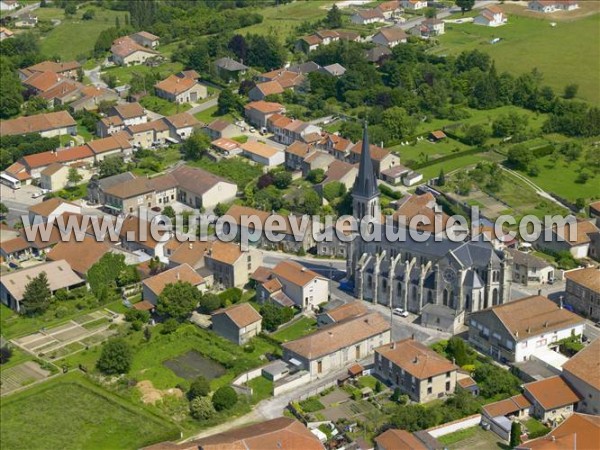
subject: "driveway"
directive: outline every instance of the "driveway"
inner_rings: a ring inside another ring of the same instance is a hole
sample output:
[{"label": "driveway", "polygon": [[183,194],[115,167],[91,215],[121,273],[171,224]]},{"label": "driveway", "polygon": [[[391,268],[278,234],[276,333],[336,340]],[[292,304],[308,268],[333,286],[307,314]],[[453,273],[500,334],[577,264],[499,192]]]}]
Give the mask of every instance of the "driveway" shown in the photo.
[{"label": "driveway", "polygon": [[216,95],[215,97],[208,100],[194,107],[187,111],[189,113],[193,115],[211,108],[217,105],[218,98]]}]

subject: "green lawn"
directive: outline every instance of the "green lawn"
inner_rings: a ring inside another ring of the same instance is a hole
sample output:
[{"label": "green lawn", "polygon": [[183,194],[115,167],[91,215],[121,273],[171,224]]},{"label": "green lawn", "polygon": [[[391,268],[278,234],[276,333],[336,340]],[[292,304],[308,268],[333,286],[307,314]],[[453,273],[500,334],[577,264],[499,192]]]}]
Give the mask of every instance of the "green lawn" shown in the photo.
[{"label": "green lawn", "polygon": [[225,159],[218,162],[213,161],[208,158],[204,158],[194,161],[188,161],[189,166],[199,167],[216,175],[221,176],[237,183],[239,189],[243,189],[248,183],[262,175],[262,170],[260,166],[250,164],[247,160],[239,157],[235,157],[230,159]]},{"label": "green lawn", "polygon": [[361,377],[357,380],[357,382],[359,387],[362,388],[368,387],[374,390],[377,383],[377,379],[374,377],[370,375],[366,375]]},{"label": "green lawn", "polygon": [[487,158],[487,154],[477,154],[473,155],[468,155],[460,157],[447,161],[416,170],[424,175],[424,181],[438,176],[442,167],[446,174],[452,171],[474,165],[481,161],[485,161]]},{"label": "green lawn", "polygon": [[291,325],[281,329],[274,333],[273,333],[272,337],[277,340],[281,342],[286,342],[297,339],[308,334],[312,332],[316,329],[316,320],[306,317],[302,317]]},{"label": "green lawn", "polygon": [[287,4],[274,7],[266,7],[255,10],[262,15],[264,19],[262,23],[238,30],[243,33],[251,33],[266,34],[272,31],[284,41],[287,36],[295,34],[295,28],[306,21],[314,22],[324,18],[327,12],[325,8],[331,5],[334,1],[312,0],[308,1],[297,1]]},{"label": "green lawn", "polygon": [[195,114],[195,118],[204,123],[208,124],[217,119],[225,120],[234,123],[237,119],[235,116],[229,113],[224,115],[218,115],[217,112],[218,106],[214,106]]},{"label": "green lawn", "polygon": [[433,143],[426,139],[417,142],[413,145],[403,146],[399,145],[389,148],[400,156],[402,165],[410,165],[410,161],[421,163],[421,162],[433,160],[456,152],[460,152],[468,149],[469,147],[453,139],[448,138],[436,143]]},{"label": "green lawn", "polygon": [[[82,55],[90,55],[90,54],[101,31],[114,26],[116,17],[120,17],[123,22],[125,13],[98,8],[87,4],[72,18],[66,18],[63,11],[52,8],[39,8],[36,12],[41,19],[58,19],[62,22],[48,33],[42,36],[41,49],[46,57],[58,56],[65,61],[75,59]],[[81,17],[84,11],[90,9],[95,10],[95,19],[84,22]]]},{"label": "green lawn", "polygon": [[271,397],[273,392],[273,382],[269,380],[262,376],[261,376],[247,382],[247,385],[253,389],[252,402],[257,403],[264,399]]},{"label": "green lawn", "polygon": [[475,426],[475,427],[468,428],[456,431],[439,437],[438,440],[441,444],[446,445],[450,445],[464,440],[471,437],[475,436],[477,431],[479,427]]},{"label": "green lawn", "polygon": [[[130,83],[135,74],[141,75],[145,75],[149,73],[160,73],[162,78],[166,78],[170,75],[178,72],[183,69],[183,64],[179,62],[167,62],[156,67],[151,67],[144,65],[138,65],[126,67],[118,66],[107,68],[102,72],[104,73],[114,75],[117,77],[118,85],[126,84]],[[147,86],[146,89],[151,90],[152,86]]]},{"label": "green lawn", "polygon": [[24,392],[15,394],[2,399],[0,411],[2,424],[0,433],[3,450],[32,449],[134,449],[159,441],[176,439],[180,435],[175,426],[141,408],[135,406],[98,388],[78,374],[72,373],[34,387]]},{"label": "green lawn", "polygon": [[539,437],[544,435],[548,433],[550,429],[544,425],[538,420],[534,418],[529,418],[524,424],[527,430],[529,435]]},{"label": "green lawn", "polygon": [[187,111],[191,108],[191,105],[186,103],[182,104],[171,102],[161,98],[151,95],[149,95],[144,97],[140,100],[140,104],[145,108],[156,113],[160,114],[164,116],[168,116]]},{"label": "green lawn", "polygon": [[[470,24],[446,24],[446,33],[438,38],[441,45],[434,48],[434,52],[441,55],[458,53],[464,50],[479,49],[489,54],[495,60],[498,71],[508,71],[516,75],[537,68],[543,73],[545,82],[560,93],[567,83],[579,83],[579,97],[597,105],[600,100],[600,80],[597,75],[600,71],[600,63],[598,57],[600,53],[600,14],[569,22],[558,22],[556,27],[552,28],[548,20],[510,15],[507,26],[492,28]],[[491,45],[490,40],[498,37],[502,39],[499,43]]]}]

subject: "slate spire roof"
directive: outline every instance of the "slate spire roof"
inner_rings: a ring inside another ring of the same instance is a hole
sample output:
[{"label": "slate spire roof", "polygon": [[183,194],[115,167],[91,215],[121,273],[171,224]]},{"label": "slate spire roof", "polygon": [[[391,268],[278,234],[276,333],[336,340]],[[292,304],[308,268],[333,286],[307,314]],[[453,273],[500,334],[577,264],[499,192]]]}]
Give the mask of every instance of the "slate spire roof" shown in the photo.
[{"label": "slate spire roof", "polygon": [[362,147],[359,165],[359,172],[353,188],[353,195],[368,198],[372,198],[379,195],[375,173],[372,162],[368,134],[367,124],[365,121],[363,132]]}]

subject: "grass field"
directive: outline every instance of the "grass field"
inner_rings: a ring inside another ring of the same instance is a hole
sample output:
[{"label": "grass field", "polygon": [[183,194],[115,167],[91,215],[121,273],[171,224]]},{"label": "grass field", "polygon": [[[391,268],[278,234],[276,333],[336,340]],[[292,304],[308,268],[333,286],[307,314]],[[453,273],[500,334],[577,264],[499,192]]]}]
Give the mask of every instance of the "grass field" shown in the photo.
[{"label": "grass field", "polygon": [[463,151],[468,149],[467,146],[455,140],[449,138],[437,143],[432,143],[426,139],[417,142],[413,145],[402,146],[400,145],[389,148],[394,152],[398,153],[401,158],[402,163],[405,165],[411,161],[418,162],[422,162],[432,160],[457,152]]},{"label": "grass field", "polygon": [[[48,57],[57,56],[64,60],[72,60],[81,55],[86,55],[90,54],[101,31],[114,26],[116,17],[120,17],[123,22],[125,12],[112,11],[89,6],[85,6],[72,18],[66,18],[63,10],[54,8],[39,8],[36,12],[40,19],[58,19],[62,22],[47,34],[42,36],[41,47],[42,52]],[[80,16],[89,9],[96,11],[94,20],[83,21]]]},{"label": "grass field", "polygon": [[230,113],[223,115],[217,115],[218,106],[214,106],[209,108],[194,115],[197,120],[204,123],[209,124],[216,119],[220,119],[225,120],[231,122],[235,122],[237,119],[237,117]]},{"label": "grass field", "polygon": [[295,322],[291,325],[281,329],[276,332],[272,335],[273,338],[281,342],[286,342],[297,339],[312,332],[316,329],[316,322],[314,319],[303,317]]},{"label": "grass field", "polygon": [[273,391],[273,382],[269,380],[262,376],[261,376],[248,381],[247,385],[253,389],[252,398],[252,402],[256,403],[271,396]]},{"label": "grass field", "polygon": [[[144,75],[150,73],[159,73],[163,78],[167,78],[170,75],[178,72],[183,69],[183,64],[178,62],[168,62],[153,68],[145,65],[139,65],[124,67],[116,66],[107,68],[102,72],[104,73],[117,76],[117,85],[129,84],[135,74]],[[146,89],[150,91],[153,86],[147,86]]]},{"label": "grass field", "polygon": [[78,374],[70,374],[34,387],[26,391],[2,399],[0,416],[2,420],[0,435],[3,450],[64,448],[75,449],[135,449],[155,442],[177,438],[180,434],[175,427],[157,416],[151,414],[101,390]]},{"label": "grass field", "polygon": [[187,103],[181,104],[172,102],[152,95],[149,95],[144,97],[140,100],[140,104],[145,108],[156,113],[160,114],[164,116],[168,116],[184,112],[190,109],[191,105]]},{"label": "grass field", "polygon": [[[600,80],[597,75],[600,71],[600,13],[571,22],[560,22],[552,29],[548,20],[510,15],[508,25],[496,28],[489,28],[472,24],[446,25],[446,34],[439,37],[440,46],[433,48],[436,54],[455,54],[465,50],[479,49],[489,54],[495,60],[498,71],[507,71],[517,75],[536,68],[542,72],[544,82],[560,93],[568,83],[579,83],[579,97],[593,103],[600,102]],[[489,43],[494,37],[503,39],[498,43],[493,45]]]},{"label": "grass field", "polygon": [[326,8],[330,6],[333,2],[320,0],[311,0],[307,1],[298,1],[291,3],[274,7],[262,8],[255,10],[265,18],[262,23],[254,25],[238,30],[244,34],[251,33],[266,34],[272,31],[283,40],[288,36],[294,33],[294,29],[305,21],[313,22],[324,18],[327,12]]}]

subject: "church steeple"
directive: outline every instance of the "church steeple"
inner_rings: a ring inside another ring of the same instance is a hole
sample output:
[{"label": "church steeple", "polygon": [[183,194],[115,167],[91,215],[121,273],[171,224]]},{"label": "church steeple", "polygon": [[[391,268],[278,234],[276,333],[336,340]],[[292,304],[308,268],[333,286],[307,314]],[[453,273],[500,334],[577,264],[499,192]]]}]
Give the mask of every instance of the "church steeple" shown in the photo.
[{"label": "church steeple", "polygon": [[353,206],[353,211],[356,218],[361,219],[367,215],[378,218],[379,212],[379,189],[378,191],[376,176],[371,157],[370,147],[366,120],[365,122],[363,132],[362,146],[359,165],[359,172],[352,190]]}]

